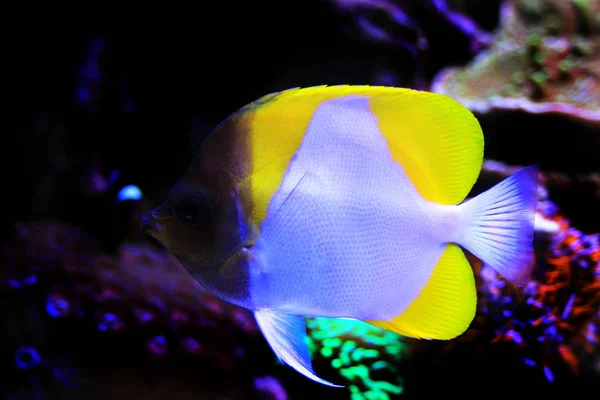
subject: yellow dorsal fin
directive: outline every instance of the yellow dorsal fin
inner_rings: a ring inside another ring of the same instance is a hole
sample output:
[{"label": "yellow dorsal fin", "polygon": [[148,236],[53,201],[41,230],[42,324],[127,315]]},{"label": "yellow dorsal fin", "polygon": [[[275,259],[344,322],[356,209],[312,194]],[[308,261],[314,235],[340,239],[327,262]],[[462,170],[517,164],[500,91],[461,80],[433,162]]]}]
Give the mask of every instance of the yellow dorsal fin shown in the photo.
[{"label": "yellow dorsal fin", "polygon": [[240,120],[239,126],[248,127],[251,171],[243,185],[245,190],[249,191],[252,203],[249,207],[249,217],[259,225],[264,219],[269,202],[273,195],[279,187],[291,159],[301,144],[302,140],[317,107],[325,101],[353,94],[365,94],[374,93],[380,90],[394,91],[400,89],[390,88],[380,88],[365,86],[317,86],[313,87],[289,89],[285,91],[266,95],[242,108],[231,117]]},{"label": "yellow dorsal fin", "polygon": [[375,326],[410,337],[444,340],[448,340],[460,335],[467,329],[475,316],[477,299],[476,289],[473,271],[463,252],[457,245],[449,243],[434,269],[429,281],[420,294],[403,313],[389,321],[365,321]]},{"label": "yellow dorsal fin", "polygon": [[442,204],[458,204],[464,200],[478,177],[482,165],[484,143],[482,131],[477,120],[469,110],[450,98],[439,94],[409,90],[400,90],[394,93],[383,93],[373,97],[370,101],[372,111],[378,119],[380,130],[387,140],[393,157],[403,168],[419,192],[425,199]]},{"label": "yellow dorsal fin", "polygon": [[264,96],[239,110],[231,117],[244,121],[241,125],[249,127],[250,158],[252,167],[246,182],[254,203],[250,209],[251,219],[260,223],[265,217],[268,203],[279,186],[291,158],[300,145],[315,110],[322,102],[349,95],[362,95],[370,98],[371,109],[378,120],[381,131],[387,140],[393,157],[400,163],[420,194],[428,200],[443,204],[457,204],[464,200],[474,183],[480,171],[483,155],[483,136],[478,122],[470,111],[455,101],[443,95],[401,88],[361,86],[318,86],[301,89],[297,88]]}]

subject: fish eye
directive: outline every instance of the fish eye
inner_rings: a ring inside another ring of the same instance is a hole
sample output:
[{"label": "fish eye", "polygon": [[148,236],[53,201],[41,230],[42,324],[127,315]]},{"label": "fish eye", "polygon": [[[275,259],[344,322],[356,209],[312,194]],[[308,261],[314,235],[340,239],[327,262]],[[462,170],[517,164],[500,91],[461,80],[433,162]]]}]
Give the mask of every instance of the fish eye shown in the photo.
[{"label": "fish eye", "polygon": [[207,197],[199,194],[195,194],[186,196],[179,200],[177,202],[173,208],[173,212],[176,218],[183,223],[189,226],[202,228],[209,222],[212,209],[210,202]]}]

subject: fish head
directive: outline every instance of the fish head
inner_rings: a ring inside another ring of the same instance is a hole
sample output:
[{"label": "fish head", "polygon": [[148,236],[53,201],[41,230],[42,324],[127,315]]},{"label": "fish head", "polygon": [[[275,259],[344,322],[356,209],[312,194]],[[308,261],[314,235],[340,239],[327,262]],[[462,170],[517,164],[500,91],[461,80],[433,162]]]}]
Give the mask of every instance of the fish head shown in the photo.
[{"label": "fish head", "polygon": [[164,203],[143,216],[142,223],[145,230],[165,246],[188,270],[194,276],[209,270],[218,269],[243,248],[250,246],[254,237],[252,225],[248,220],[234,180],[228,173],[221,171],[203,175],[203,179],[199,180],[186,176],[173,187]]},{"label": "fish head", "polygon": [[163,244],[199,283],[214,294],[235,304],[249,308],[248,299],[249,275],[263,266],[255,255],[254,244],[258,239],[260,222],[254,214],[256,203],[251,193],[253,173],[250,140],[251,132],[250,123],[252,111],[242,111],[234,114],[221,123],[204,141],[187,171],[178,183],[172,189],[164,203],[143,217],[142,222],[147,232]]}]

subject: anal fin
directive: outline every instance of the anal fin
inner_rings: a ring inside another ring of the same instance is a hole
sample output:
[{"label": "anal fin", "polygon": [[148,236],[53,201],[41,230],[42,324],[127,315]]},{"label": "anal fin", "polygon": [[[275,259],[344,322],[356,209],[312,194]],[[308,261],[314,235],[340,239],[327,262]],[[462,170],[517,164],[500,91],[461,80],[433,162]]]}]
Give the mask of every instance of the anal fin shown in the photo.
[{"label": "anal fin", "polygon": [[276,313],[270,310],[259,310],[254,313],[257,322],[262,332],[270,346],[280,360],[308,378],[325,385],[335,387],[344,387],[333,384],[318,377],[313,370],[307,343],[305,342],[306,332],[306,323],[304,317],[295,315]]},{"label": "anal fin", "polygon": [[476,286],[473,271],[461,248],[454,244],[448,244],[444,252],[436,265],[428,282],[419,295],[404,312],[388,321],[365,321],[375,326],[409,337],[430,339],[447,340],[457,337],[466,331],[475,316],[477,300]]}]

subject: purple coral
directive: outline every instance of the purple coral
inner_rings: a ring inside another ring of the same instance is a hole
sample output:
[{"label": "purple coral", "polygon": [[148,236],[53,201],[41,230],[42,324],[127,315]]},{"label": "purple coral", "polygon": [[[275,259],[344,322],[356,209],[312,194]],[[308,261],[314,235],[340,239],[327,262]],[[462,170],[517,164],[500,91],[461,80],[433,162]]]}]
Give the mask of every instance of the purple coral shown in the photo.
[{"label": "purple coral", "polygon": [[[454,343],[450,344],[450,348],[466,343],[476,344],[485,348],[488,343],[510,343],[520,351],[522,363],[532,367],[538,367],[550,382],[556,379],[556,370],[568,369],[573,375],[579,373],[581,361],[589,361],[596,350],[600,337],[598,333],[600,326],[600,234],[585,234],[572,226],[551,201],[543,197],[542,190],[537,217],[552,222],[556,228],[546,238],[547,244],[538,244],[533,279],[522,289],[514,286],[476,259],[470,259],[476,270],[479,300],[477,317],[469,330]],[[511,168],[501,168],[499,163],[487,163],[484,167],[488,174],[510,175]]]},{"label": "purple coral", "polygon": [[271,376],[267,376],[263,377],[257,377],[254,381],[254,385],[257,391],[260,395],[260,399],[271,400],[287,400],[288,398],[286,391],[281,382],[275,378]]},{"label": "purple coral", "polygon": [[[124,245],[116,255],[108,255],[98,250],[84,233],[71,226],[52,222],[18,223],[15,238],[4,250],[2,281],[5,290],[10,290],[15,301],[24,293],[33,293],[32,302],[41,297],[44,304],[33,304],[26,308],[47,316],[48,324],[67,327],[80,320],[79,328],[96,330],[86,335],[93,341],[124,340],[129,337],[137,339],[129,351],[156,361],[177,357],[186,362],[207,363],[226,375],[242,371],[252,377],[253,373],[248,371],[250,358],[256,359],[256,352],[264,351],[265,363],[253,362],[252,367],[260,370],[274,367],[271,351],[260,336],[253,318],[250,312],[224,303],[203,291],[172,256],[160,252],[146,245]],[[29,370],[41,364],[42,354],[47,361],[42,368],[54,368],[54,362],[49,355],[54,349],[42,349],[26,344],[16,349],[14,367]],[[44,343],[43,337],[37,342]]]}]

